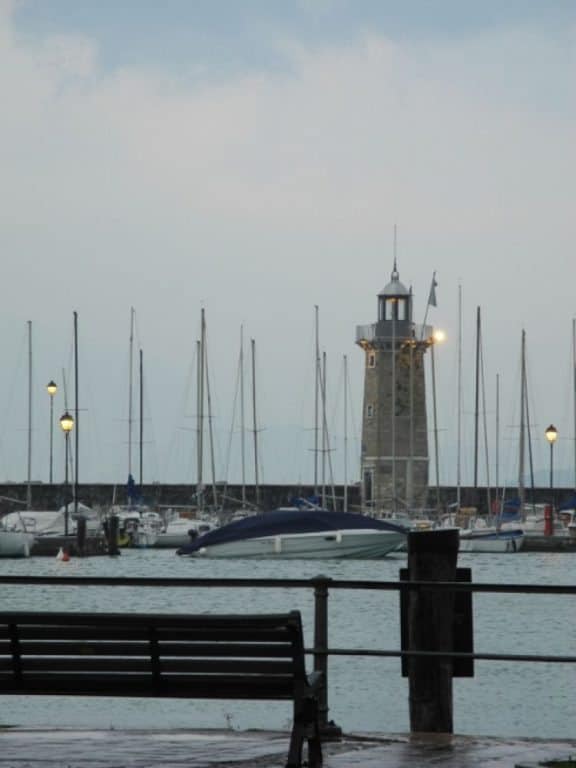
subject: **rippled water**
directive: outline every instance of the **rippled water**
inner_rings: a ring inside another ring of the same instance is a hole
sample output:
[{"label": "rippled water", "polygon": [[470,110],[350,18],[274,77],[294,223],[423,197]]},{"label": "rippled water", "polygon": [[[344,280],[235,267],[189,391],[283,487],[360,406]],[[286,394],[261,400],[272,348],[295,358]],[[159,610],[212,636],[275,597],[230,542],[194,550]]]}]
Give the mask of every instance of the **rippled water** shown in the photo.
[{"label": "rippled water", "polygon": [[[479,662],[474,677],[454,680],[454,728],[459,733],[513,736],[572,737],[576,707],[576,672],[572,664]],[[287,726],[291,713],[287,703],[170,701],[166,700],[106,699],[2,696],[1,723],[24,725],[122,727],[191,727],[278,728]],[[321,574],[338,579],[396,580],[406,558],[396,556],[374,561],[194,560],[176,557],[170,550],[125,550],[119,558],[96,557],[62,563],[51,558],[0,561],[0,574],[98,576],[308,578]],[[267,612],[297,608],[302,611],[307,645],[312,645],[313,603],[311,590],[136,588],[6,586],[2,585],[2,609],[44,610],[57,609],[107,611]],[[474,599],[475,648],[477,652],[531,653],[576,655],[576,596],[559,596],[475,594]],[[408,690],[397,659],[337,658],[330,659],[330,716],[346,731],[408,731]],[[390,592],[335,590],[330,595],[330,646],[393,649],[399,648],[398,595]],[[460,555],[458,564],[472,567],[474,582],[538,584],[574,584],[574,554],[522,553],[515,555]]]}]

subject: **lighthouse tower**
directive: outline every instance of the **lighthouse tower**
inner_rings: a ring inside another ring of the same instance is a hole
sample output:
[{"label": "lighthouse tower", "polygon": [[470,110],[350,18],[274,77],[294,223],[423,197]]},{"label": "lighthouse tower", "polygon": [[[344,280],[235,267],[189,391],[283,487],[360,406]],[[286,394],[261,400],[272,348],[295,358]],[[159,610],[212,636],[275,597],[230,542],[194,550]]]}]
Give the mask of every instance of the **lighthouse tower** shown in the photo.
[{"label": "lighthouse tower", "polygon": [[413,322],[413,297],[400,280],[395,258],[390,281],[378,295],[378,318],[376,323],[356,327],[356,342],[365,352],[365,376],[363,410],[361,458],[362,499],[364,510],[379,513],[386,511],[402,512],[425,505],[428,482],[428,454],[424,354],[431,342],[432,330],[430,326],[416,326]]}]

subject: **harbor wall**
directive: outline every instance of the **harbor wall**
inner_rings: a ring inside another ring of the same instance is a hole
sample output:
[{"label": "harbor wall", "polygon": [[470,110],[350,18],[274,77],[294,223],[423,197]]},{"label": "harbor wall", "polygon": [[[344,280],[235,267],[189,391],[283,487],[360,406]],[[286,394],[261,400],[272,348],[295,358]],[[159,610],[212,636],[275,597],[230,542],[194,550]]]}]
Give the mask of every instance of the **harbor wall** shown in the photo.
[{"label": "harbor wall", "polygon": [[[254,485],[246,485],[244,494],[247,505],[267,509],[290,504],[295,497],[309,497],[314,495],[314,487],[310,485],[267,484],[258,487],[258,497],[260,504],[256,505],[257,493]],[[191,484],[168,484],[154,483],[144,485],[142,491],[142,501],[150,506],[196,508],[196,486]],[[127,504],[126,485],[100,484],[79,484],[78,500],[92,507],[109,507],[112,503]],[[56,509],[66,502],[66,488],[61,484],[32,483],[31,487],[32,509]],[[2,483],[0,487],[0,514],[25,508],[27,493],[27,483]],[[572,497],[575,491],[570,488],[536,488],[526,491],[526,503],[553,503],[556,507]],[[484,514],[488,507],[488,493],[486,488],[470,488],[464,487],[460,489],[461,506],[476,508]],[[217,484],[216,491],[218,501],[231,510],[242,507],[242,485],[227,485]],[[457,499],[457,489],[453,486],[441,486],[439,490],[440,506],[443,511]],[[350,511],[360,511],[361,502],[360,483],[348,486],[348,507]],[[436,509],[437,488],[429,488],[426,510]],[[342,509],[345,487],[340,484],[334,486],[338,507]],[[204,497],[206,506],[212,503],[213,488],[207,485]],[[332,487],[326,487],[326,499],[330,502],[332,495]],[[506,493],[508,498],[514,498],[515,492],[511,490]],[[68,500],[71,500],[71,487],[68,487]],[[495,495],[492,489],[491,498]]]}]

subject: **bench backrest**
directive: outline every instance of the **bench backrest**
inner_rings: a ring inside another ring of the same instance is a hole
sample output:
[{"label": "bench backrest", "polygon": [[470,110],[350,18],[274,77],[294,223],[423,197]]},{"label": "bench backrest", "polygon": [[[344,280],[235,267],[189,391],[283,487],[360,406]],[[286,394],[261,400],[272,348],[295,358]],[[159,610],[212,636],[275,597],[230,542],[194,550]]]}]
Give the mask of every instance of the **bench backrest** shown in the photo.
[{"label": "bench backrest", "polygon": [[29,612],[0,612],[0,694],[50,694],[198,698],[263,699],[293,699],[306,680],[301,619],[299,611],[286,614],[260,615],[220,615],[108,614]]}]

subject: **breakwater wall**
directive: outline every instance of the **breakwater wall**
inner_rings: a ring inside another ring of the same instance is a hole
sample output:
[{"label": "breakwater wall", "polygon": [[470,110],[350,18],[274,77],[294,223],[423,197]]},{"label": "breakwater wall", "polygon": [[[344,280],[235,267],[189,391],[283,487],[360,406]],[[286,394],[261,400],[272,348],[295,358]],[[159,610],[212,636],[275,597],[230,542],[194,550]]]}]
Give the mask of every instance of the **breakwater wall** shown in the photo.
[{"label": "breakwater wall", "polygon": [[[253,485],[245,485],[244,496],[248,506],[270,509],[289,504],[294,497],[309,497],[314,495],[314,485],[266,484],[257,488]],[[196,488],[194,484],[169,484],[154,483],[142,485],[142,501],[150,505],[164,507],[195,507],[197,503]],[[78,500],[92,507],[107,507],[113,503],[127,504],[127,490],[125,484],[100,483],[80,483],[78,489]],[[32,483],[30,487],[33,509],[55,509],[71,499],[71,486],[66,489],[63,484]],[[214,487],[206,486],[204,493],[205,505],[212,505],[215,491],[218,505],[233,510],[242,506],[243,492],[242,486],[237,484],[218,484]],[[0,483],[0,515],[7,512],[25,508],[28,488],[26,483]],[[536,488],[526,492],[527,502],[552,504],[557,507],[575,495],[572,488]],[[461,506],[476,506],[480,512],[486,512],[488,507],[488,492],[486,488],[470,488],[464,487],[460,489]],[[453,486],[441,486],[439,490],[440,506],[443,511],[457,500],[457,489]],[[348,485],[348,508],[352,511],[361,511],[360,484]],[[333,486],[338,507],[343,508],[345,487],[340,484]],[[430,488],[425,508],[432,510],[436,508],[437,488]],[[330,506],[333,492],[331,487],[326,487],[326,497]],[[507,498],[514,498],[515,490],[507,492]],[[492,489],[491,498],[496,494]],[[402,504],[397,507],[402,512]]]}]

